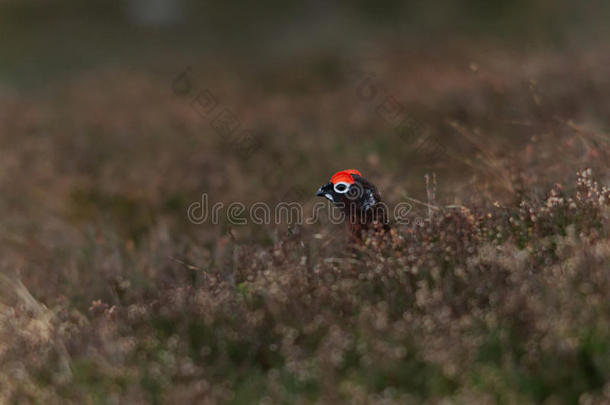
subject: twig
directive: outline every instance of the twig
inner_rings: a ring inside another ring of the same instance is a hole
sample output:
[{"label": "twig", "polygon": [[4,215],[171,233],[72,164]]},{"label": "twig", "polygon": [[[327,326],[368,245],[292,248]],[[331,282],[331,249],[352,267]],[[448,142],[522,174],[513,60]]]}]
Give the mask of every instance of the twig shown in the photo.
[{"label": "twig", "polygon": [[428,203],[427,208],[428,206],[428,220],[431,221],[433,213],[431,208],[433,203],[435,202],[436,184],[436,178],[435,173],[432,173],[432,183],[430,183],[430,175],[426,173],[424,177],[425,177],[426,192],[427,196]]},{"label": "twig", "polygon": [[202,271],[203,269],[187,263],[181,260],[171,256],[168,256],[169,259],[177,263],[182,265],[187,268],[187,269],[192,270]]},{"label": "twig", "polygon": [[406,196],[405,198],[418,204],[422,205],[431,209],[438,210],[442,210],[439,207],[428,204],[424,202],[411,197]]}]

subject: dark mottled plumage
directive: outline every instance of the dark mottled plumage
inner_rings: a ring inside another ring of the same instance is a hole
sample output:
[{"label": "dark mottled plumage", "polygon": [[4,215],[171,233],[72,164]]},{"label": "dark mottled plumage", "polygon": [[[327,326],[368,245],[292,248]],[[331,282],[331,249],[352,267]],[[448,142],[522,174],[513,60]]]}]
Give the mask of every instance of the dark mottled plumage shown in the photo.
[{"label": "dark mottled plumage", "polygon": [[325,197],[342,210],[345,215],[346,228],[350,238],[356,241],[361,241],[365,233],[372,230],[384,233],[389,230],[387,206],[384,204],[376,187],[362,176],[358,171],[352,169],[339,172],[332,176],[331,181],[322,186],[315,195]]}]

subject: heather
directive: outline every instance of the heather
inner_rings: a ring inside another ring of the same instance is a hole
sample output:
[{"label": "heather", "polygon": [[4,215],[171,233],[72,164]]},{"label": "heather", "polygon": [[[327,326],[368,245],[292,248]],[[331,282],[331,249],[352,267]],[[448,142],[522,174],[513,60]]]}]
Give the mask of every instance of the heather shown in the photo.
[{"label": "heather", "polygon": [[[373,50],[364,45],[338,51],[320,46],[262,60],[235,51],[211,56],[197,47],[198,38],[181,33],[192,42],[122,52],[122,59],[100,62],[100,56],[71,37],[71,43],[88,64],[67,69],[49,55],[44,77],[28,81],[28,70],[0,68],[0,404],[70,403],[387,404],[610,404],[610,191],[608,187],[610,84],[606,44],[592,41],[535,48],[463,35],[461,40],[377,38]],[[235,224],[222,212],[218,221],[191,222],[187,209],[205,193],[212,203],[298,203],[308,214],[316,200],[315,191],[334,171],[355,167],[376,184],[391,210],[402,202],[411,207],[387,238],[371,234],[361,245],[348,244],[342,227],[322,214],[312,223]],[[239,128],[229,136],[215,114],[227,111],[239,120]],[[16,48],[6,48],[2,54],[19,66]],[[32,37],[21,43],[40,56]],[[4,29],[19,33],[16,23]]]}]

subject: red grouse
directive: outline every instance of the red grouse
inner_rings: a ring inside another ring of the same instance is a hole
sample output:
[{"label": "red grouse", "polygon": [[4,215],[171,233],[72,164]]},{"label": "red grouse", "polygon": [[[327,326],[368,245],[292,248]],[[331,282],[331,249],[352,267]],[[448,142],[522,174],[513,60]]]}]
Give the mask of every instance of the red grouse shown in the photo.
[{"label": "red grouse", "polygon": [[379,193],[374,185],[362,177],[361,173],[353,168],[335,173],[331,178],[330,182],[319,188],[316,195],[327,198],[344,213],[347,232],[353,240],[362,241],[365,233],[372,231],[384,233],[389,230],[387,206],[382,201]]}]

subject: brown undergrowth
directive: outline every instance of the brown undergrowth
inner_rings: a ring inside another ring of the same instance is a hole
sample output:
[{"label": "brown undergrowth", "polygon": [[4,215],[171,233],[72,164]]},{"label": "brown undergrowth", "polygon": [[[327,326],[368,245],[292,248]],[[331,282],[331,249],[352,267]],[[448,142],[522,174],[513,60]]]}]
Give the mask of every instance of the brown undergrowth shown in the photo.
[{"label": "brown undergrowth", "polygon": [[97,299],[84,314],[62,301],[50,309],[37,302],[19,281],[3,278],[4,291],[15,294],[14,305],[0,308],[0,349],[2,402],[73,402],[129,399],[129,403],[194,401],[246,403],[253,399],[265,402],[436,403],[444,398],[473,403],[532,403],[548,400],[602,404],[610,400],[610,307],[606,292],[610,289],[609,190],[597,183],[589,169],[579,172],[576,185],[556,186],[544,196],[530,196],[513,207],[443,208],[425,222],[406,227],[391,245],[372,242],[357,251],[325,247],[297,232],[278,239],[271,248],[232,245],[232,256],[225,266],[203,261],[184,270],[187,275],[170,281],[156,276],[147,288],[138,288],[128,280],[116,280],[114,305]]},{"label": "brown undergrowth", "polygon": [[[216,71],[206,71],[204,61],[190,70],[198,90],[208,89],[261,141],[255,153],[235,149],[191,105],[193,97],[173,94],[172,81],[186,66],[171,66],[167,75],[131,69],[96,69],[26,96],[6,93],[0,99],[0,390],[0,404],[179,403],[466,404],[610,403],[610,250],[607,119],[610,115],[610,73],[604,50],[581,54],[523,55],[475,51],[466,45],[450,54],[436,47],[406,54],[392,49],[361,70],[375,74],[381,84],[377,100],[359,98],[344,60],[326,53],[254,70],[240,71],[228,62]],[[376,185],[391,208],[399,202],[413,203],[408,224],[395,224],[389,242],[370,237],[362,247],[345,246],[343,227],[324,220],[298,227],[285,224],[236,226],[222,217],[218,223],[191,224],[186,218],[187,207],[207,192],[211,203],[297,201],[309,212],[318,186],[334,171],[355,166]],[[415,125],[402,134],[377,109],[387,95],[399,100]],[[303,78],[294,72],[313,72]]]}]

